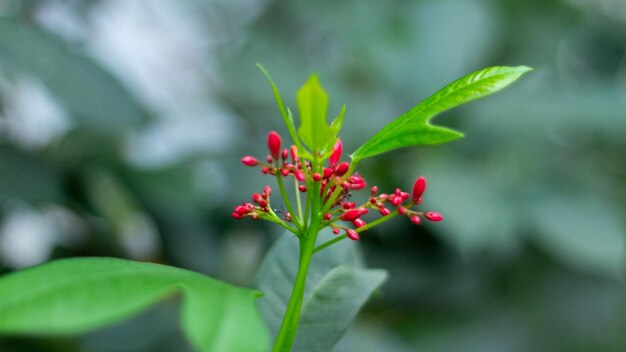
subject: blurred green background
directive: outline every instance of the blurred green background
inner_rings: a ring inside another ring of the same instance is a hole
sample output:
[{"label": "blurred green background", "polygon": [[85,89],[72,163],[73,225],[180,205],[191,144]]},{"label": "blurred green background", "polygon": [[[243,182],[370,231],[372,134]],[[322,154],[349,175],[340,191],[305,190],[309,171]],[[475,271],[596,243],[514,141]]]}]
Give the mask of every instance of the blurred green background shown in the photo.
[{"label": "blurred green background", "polygon": [[[529,65],[536,70],[502,93],[439,116],[437,122],[466,132],[466,138],[446,145],[406,149],[362,162],[360,172],[381,189],[409,188],[415,176],[424,175],[430,181],[423,207],[444,213],[444,222],[417,227],[402,219],[372,230],[358,243],[369,266],[390,270],[390,279],[334,351],[626,351],[626,219],[626,0],[567,0],[277,1],[263,0],[123,1],[32,1],[0,0],[0,273],[7,273],[56,258],[75,256],[111,256],[161,262],[202,272],[238,285],[250,285],[259,260],[281,231],[277,226],[230,219],[231,208],[270,181],[239,163],[241,155],[265,155],[264,138],[272,128],[287,136],[268,85],[254,64],[261,61],[273,75],[289,106],[294,107],[295,91],[311,71],[318,72],[331,97],[331,116],[345,103],[347,110],[342,137],[348,153],[392,119],[457,77],[490,65]],[[0,351],[190,351],[177,325],[177,302],[172,299],[125,323],[78,337],[56,338],[1,337]]]}]

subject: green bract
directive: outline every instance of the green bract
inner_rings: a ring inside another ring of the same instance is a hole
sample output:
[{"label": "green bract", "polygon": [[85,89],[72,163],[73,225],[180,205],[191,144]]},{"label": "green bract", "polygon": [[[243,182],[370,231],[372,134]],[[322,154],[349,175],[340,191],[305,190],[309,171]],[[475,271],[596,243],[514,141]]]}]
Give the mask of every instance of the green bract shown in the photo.
[{"label": "green bract", "polygon": [[463,104],[492,94],[504,88],[515,81],[523,74],[532,69],[520,65],[519,67],[491,67],[474,72],[457,80],[440,90],[387,125],[369,140],[359,147],[351,156],[354,161],[390,151],[398,148],[416,145],[435,144],[451,141],[463,137],[462,133],[448,128],[432,125],[428,122],[438,114]]},{"label": "green bract", "polygon": [[254,302],[259,294],[251,290],[238,288],[194,272],[162,265],[107,258],[84,258],[60,260],[0,278],[0,333],[21,334],[65,334],[78,333],[105,326],[131,316],[164,298],[176,294],[182,296],[182,312],[181,321],[183,330],[198,351],[267,351],[269,344],[267,330],[256,309]]}]

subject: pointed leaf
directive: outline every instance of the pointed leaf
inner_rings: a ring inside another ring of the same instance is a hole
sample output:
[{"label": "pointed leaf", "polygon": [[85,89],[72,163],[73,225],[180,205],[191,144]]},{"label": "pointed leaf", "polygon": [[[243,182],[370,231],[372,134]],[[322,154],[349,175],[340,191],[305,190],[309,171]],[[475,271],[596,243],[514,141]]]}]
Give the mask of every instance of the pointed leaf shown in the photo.
[{"label": "pointed leaf", "polygon": [[297,94],[297,102],[300,115],[301,124],[298,133],[304,144],[310,148],[313,152],[322,151],[327,145],[332,138],[332,132],[327,123],[326,118],[328,107],[328,96],[320,84],[317,76],[313,74],[309,77],[307,81],[299,90]]},{"label": "pointed leaf", "polygon": [[379,287],[387,276],[386,271],[373,269],[368,270],[345,266],[341,266],[331,270],[315,288],[313,292],[303,305],[297,336],[295,341],[294,350],[305,352],[328,351],[336,344],[352,322],[373,291]]},{"label": "pointed leaf", "polygon": [[532,69],[520,65],[519,67],[492,67],[477,71],[459,79],[440,90],[387,125],[352,154],[354,161],[369,157],[402,147],[417,145],[442,143],[461,138],[463,133],[443,127],[430,125],[429,121],[438,114],[463,104],[492,94],[504,88],[515,81],[523,74]]},{"label": "pointed leaf", "polygon": [[345,114],[346,108],[345,104],[344,104],[339,114],[332,122],[330,127],[332,134],[332,141],[333,143],[342,127],[343,123],[344,116]]},{"label": "pointed leaf", "polygon": [[292,115],[288,108],[286,108],[277,87],[269,73],[262,64],[257,64],[257,66],[262,72],[264,74],[270,85],[281,114],[291,136],[293,141],[298,145],[298,140],[297,138],[295,126]]},{"label": "pointed leaf", "polygon": [[179,294],[183,300],[181,321],[185,334],[199,351],[266,351],[269,345],[266,329],[253,304],[258,294],[250,290],[236,287],[194,272],[162,265],[107,258],[81,258],[56,261],[0,278],[0,333],[19,334],[70,334],[83,332],[117,322],[142,310],[168,296]]}]

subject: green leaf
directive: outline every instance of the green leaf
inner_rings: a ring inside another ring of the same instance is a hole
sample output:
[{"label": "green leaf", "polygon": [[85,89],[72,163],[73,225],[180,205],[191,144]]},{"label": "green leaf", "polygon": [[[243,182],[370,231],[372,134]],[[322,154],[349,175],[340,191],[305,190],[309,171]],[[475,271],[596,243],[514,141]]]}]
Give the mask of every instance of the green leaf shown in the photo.
[{"label": "green leaf", "polygon": [[[313,343],[322,344],[328,348],[318,348],[317,351],[328,350],[340,338],[362,305],[382,280],[383,272],[379,270],[364,270],[355,245],[352,241],[342,241],[314,255],[308,272],[301,318],[301,324],[295,342],[294,351],[299,351]],[[258,306],[267,323],[273,338],[277,335],[290,295],[297,272],[299,245],[298,240],[289,234],[284,234],[274,245],[267,254],[257,274],[257,288],[264,292],[264,296],[258,300]],[[345,319],[328,319],[323,316],[316,316],[315,311],[319,310],[322,301],[325,309],[338,310]],[[320,243],[333,237],[330,231],[321,231],[318,241]],[[344,301],[345,295],[354,297],[354,305]],[[315,337],[323,333],[327,335],[323,342]],[[329,287],[329,283],[338,283],[334,291]],[[361,282],[363,278],[369,279],[367,286]],[[331,303],[328,298],[333,295],[337,295]]]},{"label": "green leaf", "polygon": [[384,270],[372,270],[360,269],[348,266],[339,266],[326,275],[303,304],[299,327],[294,346],[294,351],[313,352],[330,350],[340,339],[374,290],[381,285],[387,275]]},{"label": "green leaf", "polygon": [[107,258],[80,258],[57,261],[0,278],[0,333],[17,334],[71,334],[83,332],[117,322],[132,315],[165,298],[176,294],[182,296],[182,326],[188,338],[199,351],[267,351],[269,344],[267,332],[253,302],[259,294],[247,289],[238,288],[217,280],[190,271],[162,265]]},{"label": "green leaf", "polygon": [[359,160],[396,149],[415,145],[434,144],[447,142],[463,137],[462,133],[448,128],[431,125],[430,120],[440,113],[469,102],[492,94],[506,87],[531,69],[523,66],[517,67],[492,67],[474,72],[453,82],[391,122],[355,151],[352,155],[353,160]]},{"label": "green leaf", "polygon": [[10,19],[0,19],[0,67],[7,73],[13,75],[28,75],[38,77],[56,98],[67,108],[70,113],[86,127],[99,133],[122,132],[133,126],[137,125],[148,115],[119,81],[88,57],[81,55],[57,38],[22,22]]},{"label": "green leaf", "polygon": [[326,148],[328,144],[334,142],[336,135],[328,125],[326,119],[328,107],[328,96],[319,82],[318,76],[313,73],[299,90],[297,94],[297,102],[300,115],[301,124],[298,133],[304,144],[310,148],[313,152],[322,151]]},{"label": "green leaf", "polygon": [[270,85],[274,95],[276,101],[282,116],[290,134],[294,142],[298,146],[298,140],[297,138],[295,126],[292,115],[288,108],[285,107],[284,103],[277,87],[269,73],[262,64],[257,63],[257,66],[262,72],[268,81]]}]

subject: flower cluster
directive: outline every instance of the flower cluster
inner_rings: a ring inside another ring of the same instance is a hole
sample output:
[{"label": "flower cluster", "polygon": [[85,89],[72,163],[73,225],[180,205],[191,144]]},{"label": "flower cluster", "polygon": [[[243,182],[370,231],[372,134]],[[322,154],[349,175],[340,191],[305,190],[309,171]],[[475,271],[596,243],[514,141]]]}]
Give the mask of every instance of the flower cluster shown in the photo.
[{"label": "flower cluster", "polygon": [[[346,236],[354,241],[359,239],[358,233],[379,224],[396,215],[405,216],[416,225],[422,223],[422,218],[435,222],[443,220],[438,212],[424,212],[411,209],[421,203],[426,186],[426,181],[424,177],[417,178],[410,194],[398,188],[391,194],[378,193],[378,186],[370,187],[370,195],[365,203],[358,205],[350,200],[353,192],[366,188],[367,184],[361,175],[353,172],[353,165],[340,159],[344,148],[339,138],[327,155],[319,155],[320,159],[327,159],[327,165],[312,165],[310,155],[307,161],[294,145],[282,150],[282,140],[279,134],[273,131],[267,137],[267,145],[270,152],[264,160],[259,160],[252,156],[244,156],[241,160],[245,166],[260,166],[262,173],[276,176],[288,211],[272,209],[270,205],[271,188],[266,185],[262,193],[253,193],[251,203],[247,202],[235,207],[231,217],[238,219],[249,217],[256,219],[264,219],[280,223],[297,234],[300,226],[306,222],[310,197],[307,197],[307,210],[303,215],[300,204],[300,193],[319,189],[319,209],[310,209],[320,213],[321,228],[329,226],[336,235],[343,231]],[[291,178],[294,182],[298,204],[298,217],[294,212],[284,191],[283,178]],[[362,217],[371,211],[379,213],[382,217],[368,224]],[[286,223],[296,224],[296,229]]]}]

